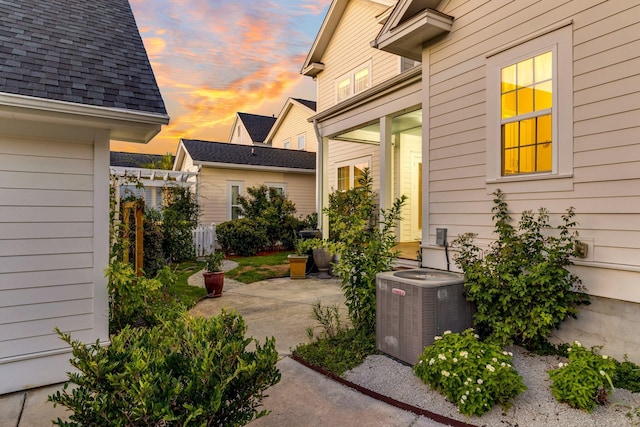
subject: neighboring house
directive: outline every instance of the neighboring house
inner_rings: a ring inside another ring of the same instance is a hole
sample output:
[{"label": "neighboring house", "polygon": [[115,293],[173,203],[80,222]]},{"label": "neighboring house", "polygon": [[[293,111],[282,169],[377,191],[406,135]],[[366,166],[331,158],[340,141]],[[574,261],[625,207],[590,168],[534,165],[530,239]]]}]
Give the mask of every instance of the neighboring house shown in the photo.
[{"label": "neighboring house", "polygon": [[[331,7],[302,72],[317,78],[319,109],[314,118],[321,138],[318,153],[325,186],[321,198],[324,202],[333,171],[327,169],[336,138],[367,130],[371,137],[358,143],[364,150],[374,144],[381,164],[373,163],[383,207],[403,191],[398,188],[395,127],[408,112],[420,110],[413,136],[421,139],[423,169],[411,172],[411,180],[421,184],[422,262],[426,267],[446,268],[444,247],[436,245],[436,228],[448,228],[449,240],[464,232],[478,233],[479,242],[487,246],[492,238],[492,192],[501,188],[512,212],[547,207],[555,224],[570,205],[575,207],[581,240],[589,244],[586,258],[576,259],[574,269],[592,296],[592,305],[580,307],[579,319],[565,321],[556,338],[566,342],[576,339],[589,346],[604,345],[605,351],[621,359],[625,353],[636,363],[640,362],[640,250],[640,67],[640,4],[599,0],[516,2],[473,0],[401,0],[381,14],[359,12],[385,2],[336,0]],[[370,87],[358,91],[358,85],[343,83],[355,94],[342,100],[342,77],[370,62]],[[391,61],[381,59],[383,54],[421,61],[423,66],[395,76],[388,72]]]},{"label": "neighboring house", "polygon": [[109,313],[107,283],[104,273],[109,261],[109,145],[111,139],[147,143],[169,120],[129,4],[126,0],[103,0],[97,4],[83,0],[12,1],[0,3],[0,173],[0,394],[66,380],[71,350],[53,330],[57,327],[84,343],[109,343]]},{"label": "neighboring house", "polygon": [[298,215],[303,217],[316,211],[315,196],[315,170],[316,162],[315,153],[297,150],[278,149],[263,144],[254,146],[227,143],[182,139],[179,144],[173,170],[199,173],[198,200],[201,210],[200,222],[204,224],[217,224],[239,217],[237,199],[238,195],[244,195],[247,188],[263,185],[279,189],[295,203]]},{"label": "neighboring house", "polygon": [[[174,186],[193,187],[194,192],[198,173],[180,172],[169,170],[149,168],[149,165],[158,164],[165,159],[164,155],[122,152],[110,152],[110,174],[117,176],[116,195],[116,200],[129,196],[141,197],[145,202],[145,208],[160,210],[164,205],[163,190],[167,187]],[[137,182],[142,184],[144,188],[138,188]]]},{"label": "neighboring house", "polygon": [[278,148],[301,150],[316,152],[317,146],[317,140],[313,124],[307,120],[316,113],[316,102],[297,98],[289,98],[277,118],[265,140],[265,144]]},{"label": "neighboring house", "polygon": [[231,132],[228,141],[229,143],[246,145],[263,144],[272,127],[276,121],[276,118],[272,116],[265,116],[246,113],[238,112],[231,128]]}]

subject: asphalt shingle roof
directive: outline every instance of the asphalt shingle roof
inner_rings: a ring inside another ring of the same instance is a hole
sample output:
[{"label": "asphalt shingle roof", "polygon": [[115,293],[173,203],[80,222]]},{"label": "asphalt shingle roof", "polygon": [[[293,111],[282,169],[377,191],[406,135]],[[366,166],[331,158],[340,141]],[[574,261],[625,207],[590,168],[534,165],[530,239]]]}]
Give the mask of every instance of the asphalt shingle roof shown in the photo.
[{"label": "asphalt shingle roof", "polygon": [[0,92],[88,105],[148,112],[166,115],[166,110],[132,12],[128,0],[0,0]]},{"label": "asphalt shingle roof", "polygon": [[258,115],[246,113],[238,112],[238,116],[243,123],[253,142],[256,143],[260,143],[264,142],[269,132],[276,121],[276,117]]},{"label": "asphalt shingle roof", "polygon": [[193,160],[197,162],[209,162],[256,166],[291,168],[305,170],[315,170],[316,164],[316,155],[312,152],[274,148],[269,146],[257,146],[183,139],[182,141],[187,151]]},{"label": "asphalt shingle roof", "polygon": [[304,99],[297,98],[293,98],[293,99],[302,104],[315,111],[317,110],[317,103],[314,101],[312,101]]},{"label": "asphalt shingle roof", "polygon": [[148,164],[161,161],[164,156],[162,155],[138,153],[120,152],[112,152],[110,154],[110,166],[117,167],[145,168]]}]

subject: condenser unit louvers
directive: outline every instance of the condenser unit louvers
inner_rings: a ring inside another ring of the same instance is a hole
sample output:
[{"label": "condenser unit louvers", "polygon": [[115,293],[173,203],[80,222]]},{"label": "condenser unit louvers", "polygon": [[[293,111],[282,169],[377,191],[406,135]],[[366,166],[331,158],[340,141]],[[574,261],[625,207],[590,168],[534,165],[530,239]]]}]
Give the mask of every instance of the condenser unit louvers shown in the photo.
[{"label": "condenser unit louvers", "polygon": [[435,336],[440,335],[445,331],[460,332],[473,326],[474,305],[465,300],[463,275],[457,273],[427,269],[418,269],[393,272],[378,273],[376,280],[376,342],[379,350],[406,363],[414,365],[425,347],[433,343]]}]

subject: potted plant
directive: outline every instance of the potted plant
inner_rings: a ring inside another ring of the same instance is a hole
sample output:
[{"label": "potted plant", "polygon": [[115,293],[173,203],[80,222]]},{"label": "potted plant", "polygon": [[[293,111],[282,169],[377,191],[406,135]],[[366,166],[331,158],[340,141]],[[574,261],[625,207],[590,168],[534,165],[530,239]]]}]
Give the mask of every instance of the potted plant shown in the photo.
[{"label": "potted plant", "polygon": [[313,256],[313,260],[319,272],[318,278],[324,279],[331,278],[329,271],[333,257],[336,251],[335,243],[323,239],[315,238],[307,239],[300,241],[297,247],[299,253],[302,253],[312,251]]},{"label": "potted plant", "polygon": [[288,255],[288,258],[290,266],[290,279],[304,279],[306,276],[306,269],[308,257],[307,253],[309,249],[307,245],[308,240],[303,240],[301,239],[296,241],[295,249],[297,253]]},{"label": "potted plant", "polygon": [[221,297],[224,283],[224,273],[222,268],[224,257],[224,252],[215,250],[205,257],[205,265],[203,275],[206,289],[208,294],[207,297],[212,298]]}]

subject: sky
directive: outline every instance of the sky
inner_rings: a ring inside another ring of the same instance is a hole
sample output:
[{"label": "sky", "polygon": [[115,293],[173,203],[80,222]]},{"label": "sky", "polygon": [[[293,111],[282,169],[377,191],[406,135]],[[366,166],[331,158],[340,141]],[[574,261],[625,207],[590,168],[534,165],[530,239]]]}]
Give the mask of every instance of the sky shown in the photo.
[{"label": "sky", "polygon": [[245,2],[236,0],[129,0],[135,17],[171,121],[148,145],[112,141],[110,150],[164,154],[168,152],[175,153],[180,138],[198,139],[221,142],[227,142],[236,112],[278,116],[288,97],[316,100],[316,86],[312,79],[299,73],[321,25],[331,0],[254,0]]}]

